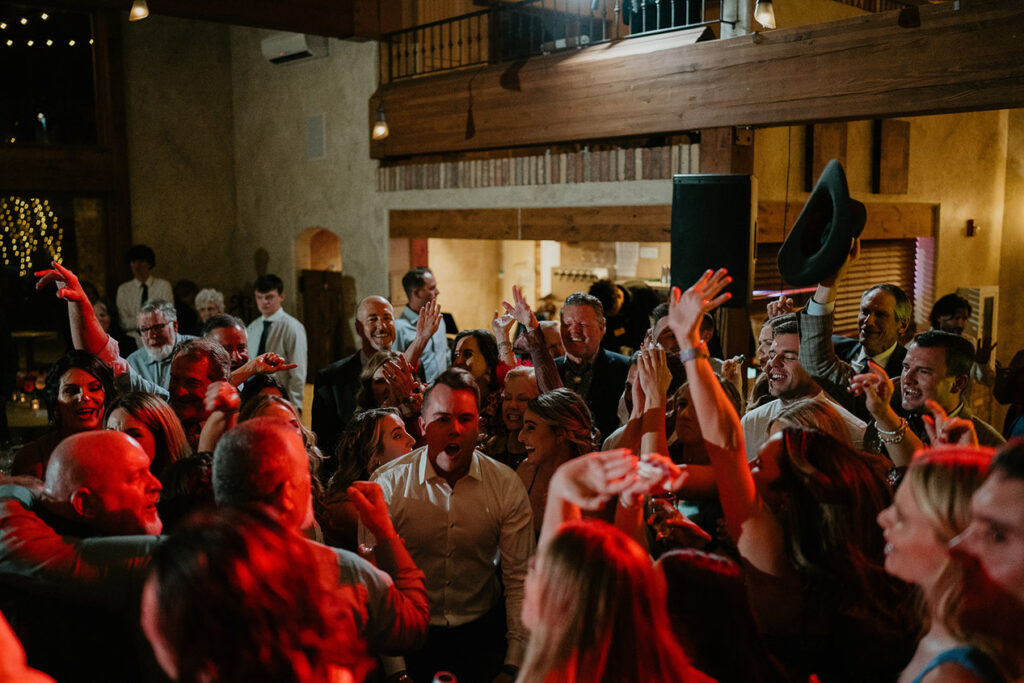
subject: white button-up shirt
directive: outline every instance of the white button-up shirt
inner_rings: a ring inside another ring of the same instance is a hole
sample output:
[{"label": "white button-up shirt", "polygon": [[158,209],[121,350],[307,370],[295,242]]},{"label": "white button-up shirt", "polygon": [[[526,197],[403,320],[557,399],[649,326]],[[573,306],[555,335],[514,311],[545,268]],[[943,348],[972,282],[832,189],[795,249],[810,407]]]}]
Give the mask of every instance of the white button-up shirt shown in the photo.
[{"label": "white button-up shirt", "polygon": [[[432,626],[453,627],[471,622],[483,616],[494,607],[501,594],[497,573],[499,556],[506,601],[508,649],[505,662],[519,666],[525,649],[526,635],[520,620],[528,558],[535,550],[532,514],[526,490],[513,470],[475,450],[468,473],[452,487],[436,472],[427,455],[427,447],[422,447],[380,468],[370,479],[381,485],[395,527],[419,568],[425,572]],[[372,535],[360,526],[360,541],[372,545]]]},{"label": "white button-up shirt", "polygon": [[284,357],[286,363],[293,363],[299,366],[291,370],[276,373],[275,376],[288,392],[293,404],[301,413],[307,372],[307,340],[305,328],[299,321],[280,308],[270,316],[261,316],[247,326],[247,344],[250,358],[256,357],[264,326],[263,321],[271,321],[264,352],[274,352]]},{"label": "white button-up shirt", "polygon": [[148,286],[147,301],[154,301],[161,300],[174,303],[173,293],[171,284],[166,280],[151,276],[145,282],[141,282],[134,278],[121,284],[118,288],[116,295],[116,304],[122,328],[135,340],[138,346],[142,346],[141,337],[137,330],[138,326],[138,314],[141,307],[142,288],[144,284]]}]

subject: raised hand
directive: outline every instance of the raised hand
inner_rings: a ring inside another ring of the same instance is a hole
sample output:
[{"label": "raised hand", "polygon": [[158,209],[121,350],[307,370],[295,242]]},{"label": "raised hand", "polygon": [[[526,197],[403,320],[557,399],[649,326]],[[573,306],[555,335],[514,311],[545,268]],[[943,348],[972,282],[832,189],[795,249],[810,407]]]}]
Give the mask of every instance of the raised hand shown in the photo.
[{"label": "raised hand", "polygon": [[57,288],[56,295],[60,298],[71,301],[80,302],[86,301],[87,297],[77,276],[70,270],[52,260],[52,269],[36,272],[35,276],[40,277],[35,286],[37,290],[43,288],[52,282],[56,284]]},{"label": "raised hand", "polygon": [[991,358],[992,352],[997,345],[997,343],[993,343],[991,338],[978,339],[976,351],[975,362],[981,366],[987,366]]},{"label": "raised hand", "polygon": [[418,391],[418,384],[415,380],[410,366],[404,356],[399,356],[399,358],[386,361],[382,366],[382,373],[387,381],[396,402],[400,402],[407,397]]},{"label": "raised hand", "polygon": [[721,375],[723,379],[732,383],[737,384],[740,378],[740,374],[745,358],[742,354],[732,358],[724,360],[721,369]]},{"label": "raised hand", "polygon": [[215,412],[232,413],[237,412],[240,406],[241,400],[237,389],[228,382],[222,381],[211,383],[208,388],[204,403],[205,407],[208,412]]},{"label": "raised hand", "polygon": [[767,312],[768,320],[785,314],[791,313],[794,309],[794,299],[780,295],[779,299],[770,301],[767,305]]},{"label": "raised hand", "polygon": [[516,323],[516,319],[507,305],[503,303],[506,308],[506,313],[499,315],[498,311],[494,311],[492,322],[492,331],[498,343],[509,341],[511,328]]},{"label": "raised hand", "polygon": [[441,308],[436,298],[425,303],[420,310],[416,328],[416,336],[430,338],[436,333],[439,328],[442,319]]},{"label": "raised hand", "polygon": [[665,351],[656,345],[652,345],[639,351],[637,379],[635,383],[640,385],[646,400],[646,405],[652,407],[665,405],[667,391],[672,379],[667,363]]},{"label": "raised hand", "polygon": [[506,312],[512,314],[516,320],[530,331],[538,327],[538,322],[531,308],[527,302],[519,286],[513,285],[513,295],[514,305],[504,301],[503,306]]},{"label": "raised hand", "polygon": [[253,372],[259,374],[270,374],[290,370],[299,366],[296,364],[287,364],[284,358],[277,354],[272,352],[268,352],[253,358]]},{"label": "raised hand", "polygon": [[926,406],[932,415],[923,415],[922,419],[931,445],[950,444],[965,446],[978,446],[978,440],[973,421],[962,418],[951,418],[939,404],[932,400],[927,400]]},{"label": "raised hand", "polygon": [[550,485],[550,491],[568,502],[587,510],[596,510],[634,483],[638,459],[629,449],[616,449],[616,450],[592,453],[570,460],[559,467],[553,476]]},{"label": "raised hand", "polygon": [[669,299],[669,324],[682,348],[694,348],[700,343],[699,326],[704,314],[716,308],[731,298],[731,293],[721,291],[733,281],[724,268],[716,271],[707,270],[696,283],[684,292],[677,287],[673,287]]},{"label": "raised hand", "polygon": [[355,481],[348,488],[346,492],[349,500],[355,508],[361,522],[373,535],[378,543],[389,537],[394,536],[395,532],[384,495],[379,484],[365,481]]},{"label": "raised hand", "polygon": [[873,361],[868,360],[868,372],[853,376],[850,381],[849,390],[854,396],[864,396],[866,400],[866,406],[869,412],[877,421],[891,410],[890,402],[894,392],[894,384],[883,368]]}]

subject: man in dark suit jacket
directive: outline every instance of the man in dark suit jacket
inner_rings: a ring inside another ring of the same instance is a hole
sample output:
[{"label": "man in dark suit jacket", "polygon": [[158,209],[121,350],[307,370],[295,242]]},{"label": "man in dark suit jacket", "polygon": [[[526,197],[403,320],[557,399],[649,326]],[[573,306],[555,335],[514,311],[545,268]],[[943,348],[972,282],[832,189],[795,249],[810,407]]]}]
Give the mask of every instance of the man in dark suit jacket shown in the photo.
[{"label": "man in dark suit jacket", "polygon": [[394,311],[391,303],[381,296],[369,296],[362,300],[357,308],[356,321],[356,331],[363,343],[359,351],[328,366],[318,372],[315,381],[312,408],[312,429],[316,434],[319,447],[328,458],[332,456],[340,436],[357,410],[356,399],[359,389],[359,378],[363,367],[368,363],[371,356],[378,351],[389,351],[395,339]]},{"label": "man in dark suit jacket", "polygon": [[578,291],[567,298],[561,310],[561,334],[566,355],[554,360],[564,386],[577,392],[582,396],[590,409],[595,423],[603,439],[619,426],[617,411],[619,398],[623,392],[629,367],[629,360],[626,356],[601,348],[601,341],[605,332],[605,318],[602,304],[596,297]]},{"label": "man in dark suit jacket", "polygon": [[863,397],[855,397],[848,392],[849,382],[852,377],[867,370],[867,361],[871,360],[885,369],[890,378],[899,378],[907,350],[898,342],[911,321],[912,307],[910,299],[899,287],[891,284],[882,284],[871,287],[862,295],[858,320],[858,339],[834,343],[832,335],[834,308],[842,275],[851,262],[849,258],[837,274],[820,282],[806,309],[797,313],[800,329],[800,362],[812,377],[839,403],[867,423],[871,418]]}]

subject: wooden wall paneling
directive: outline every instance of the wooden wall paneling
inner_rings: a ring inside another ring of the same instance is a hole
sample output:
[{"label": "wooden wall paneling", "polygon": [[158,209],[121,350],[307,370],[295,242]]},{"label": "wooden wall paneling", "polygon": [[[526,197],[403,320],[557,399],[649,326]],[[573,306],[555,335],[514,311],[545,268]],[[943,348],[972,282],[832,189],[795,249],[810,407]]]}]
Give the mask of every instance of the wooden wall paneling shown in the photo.
[{"label": "wooden wall paneling", "polygon": [[534,240],[586,241],[612,242],[616,241],[669,242],[671,233],[671,207],[663,205],[645,205],[641,206],[610,206],[546,208],[522,209],[521,239]]},{"label": "wooden wall paneling", "polygon": [[810,192],[829,161],[836,158],[845,168],[847,149],[847,122],[830,122],[810,125],[806,127],[804,191]]},{"label": "wooden wall paneling", "polygon": [[888,119],[875,119],[872,126],[872,192],[880,194],[906,194],[908,190],[909,166],[910,122]]},{"label": "wooden wall paneling", "polygon": [[[586,49],[398,83],[387,89],[390,138],[371,144],[371,156],[377,158],[676,132],[726,126],[761,126],[1021,107],[1024,103],[1024,4],[1017,0],[962,1],[957,8],[949,2],[920,7],[921,27],[900,29],[896,11],[688,45],[686,30],[593,46]],[[466,138],[467,85],[472,78],[474,135]],[[515,90],[505,86],[510,69],[515,71]],[[369,103],[370,114],[375,113],[376,99]]]}]

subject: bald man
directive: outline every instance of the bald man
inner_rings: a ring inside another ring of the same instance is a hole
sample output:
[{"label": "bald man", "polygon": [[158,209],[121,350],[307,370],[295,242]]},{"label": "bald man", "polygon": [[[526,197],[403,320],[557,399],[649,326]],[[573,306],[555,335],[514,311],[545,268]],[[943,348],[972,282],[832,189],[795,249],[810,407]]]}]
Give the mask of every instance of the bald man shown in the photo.
[{"label": "bald man", "polygon": [[[355,611],[356,630],[361,634],[369,651],[375,654],[404,654],[420,646],[427,633],[429,610],[423,572],[418,569],[392,525],[382,493],[376,484],[360,483],[349,494],[357,508],[364,525],[372,529],[377,541],[375,552],[378,569],[354,553],[309,541],[321,565],[322,573],[331,585],[355,591],[357,607]],[[313,510],[308,456],[300,434],[286,424],[272,418],[253,418],[228,431],[217,444],[211,476],[217,505],[265,505],[280,515],[280,521],[298,533],[312,524]],[[355,661],[350,666],[359,671],[361,662]]]},{"label": "bald man", "polygon": [[133,438],[116,431],[92,431],[74,435],[61,442],[50,458],[42,487],[0,486],[0,607],[26,649],[29,665],[64,681],[107,680],[137,680],[140,675],[140,656],[133,648],[134,621],[146,567],[163,525],[155,509],[161,486],[148,470],[149,458]]},{"label": "bald man", "polygon": [[312,408],[312,429],[316,433],[318,444],[324,454],[333,454],[339,437],[357,410],[356,399],[359,388],[359,376],[373,355],[379,351],[390,351],[396,336],[394,312],[392,305],[384,297],[373,295],[365,298],[358,304],[356,318],[356,331],[361,341],[361,347],[359,351],[320,370],[316,375]]}]

